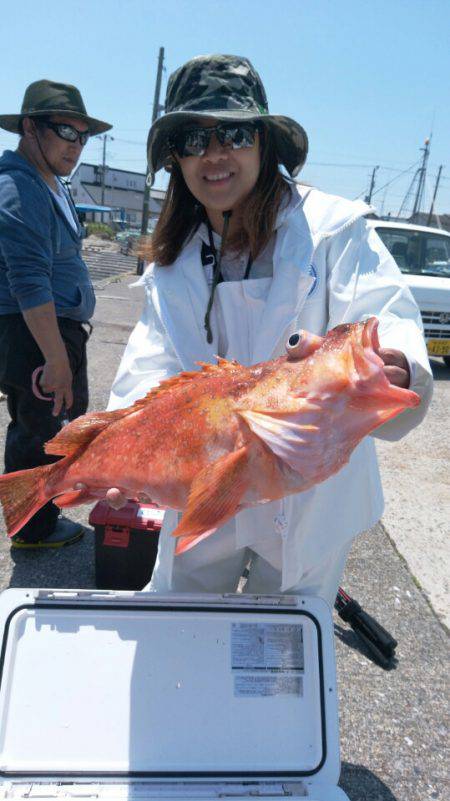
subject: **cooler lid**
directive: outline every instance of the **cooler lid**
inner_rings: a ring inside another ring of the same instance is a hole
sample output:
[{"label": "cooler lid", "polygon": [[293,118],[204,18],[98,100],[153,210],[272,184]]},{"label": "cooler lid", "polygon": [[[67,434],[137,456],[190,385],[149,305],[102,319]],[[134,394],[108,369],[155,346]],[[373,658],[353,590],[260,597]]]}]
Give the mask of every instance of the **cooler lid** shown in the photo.
[{"label": "cooler lid", "polygon": [[0,772],[4,777],[31,776],[138,776],[154,778],[207,779],[211,777],[261,779],[312,777],[337,784],[339,769],[335,676],[330,609],[322,600],[285,597],[158,595],[150,593],[8,590],[0,595],[0,621],[3,633],[0,667]]}]

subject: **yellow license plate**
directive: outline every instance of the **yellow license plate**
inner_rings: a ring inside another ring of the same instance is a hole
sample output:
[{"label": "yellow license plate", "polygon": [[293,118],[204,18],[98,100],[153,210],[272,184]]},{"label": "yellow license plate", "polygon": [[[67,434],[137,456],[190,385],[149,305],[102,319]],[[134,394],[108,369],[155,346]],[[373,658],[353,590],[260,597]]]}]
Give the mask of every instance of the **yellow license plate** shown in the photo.
[{"label": "yellow license plate", "polygon": [[427,345],[428,353],[431,355],[443,356],[450,355],[450,339],[432,339],[427,341]]}]

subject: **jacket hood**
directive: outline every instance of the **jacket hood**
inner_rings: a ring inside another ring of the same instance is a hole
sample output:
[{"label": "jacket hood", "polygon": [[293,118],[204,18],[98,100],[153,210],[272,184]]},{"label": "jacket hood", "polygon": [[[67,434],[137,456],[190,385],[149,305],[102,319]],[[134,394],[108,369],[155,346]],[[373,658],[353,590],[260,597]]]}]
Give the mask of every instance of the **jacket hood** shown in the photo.
[{"label": "jacket hood", "polygon": [[0,158],[0,173],[15,171],[22,171],[29,174],[35,178],[40,178],[38,171],[23,157],[16,152],[8,150],[5,150]]},{"label": "jacket hood", "polygon": [[305,215],[313,238],[320,234],[320,238],[325,238],[336,235],[358,219],[376,210],[361,200],[349,200],[345,198],[325,193],[315,188],[302,185],[296,185],[299,197],[299,202],[295,207],[302,206]]}]

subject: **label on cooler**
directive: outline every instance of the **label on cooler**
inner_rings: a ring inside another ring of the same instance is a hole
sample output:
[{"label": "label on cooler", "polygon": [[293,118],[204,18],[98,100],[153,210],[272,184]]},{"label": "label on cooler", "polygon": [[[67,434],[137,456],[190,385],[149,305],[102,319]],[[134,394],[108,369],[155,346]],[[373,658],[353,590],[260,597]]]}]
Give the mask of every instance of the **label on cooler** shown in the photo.
[{"label": "label on cooler", "polygon": [[233,674],[235,696],[246,697],[258,696],[265,697],[276,695],[303,695],[304,656],[303,635],[303,628],[301,624],[274,624],[232,623],[231,628],[231,667]]},{"label": "label on cooler", "polygon": [[303,677],[297,674],[277,673],[256,674],[250,673],[243,673],[243,675],[234,675],[234,693],[235,697],[269,697],[283,695],[290,695],[303,696]]},{"label": "label on cooler", "polygon": [[137,512],[137,517],[142,519],[147,520],[163,521],[165,510],[158,509],[152,508],[140,507]]}]

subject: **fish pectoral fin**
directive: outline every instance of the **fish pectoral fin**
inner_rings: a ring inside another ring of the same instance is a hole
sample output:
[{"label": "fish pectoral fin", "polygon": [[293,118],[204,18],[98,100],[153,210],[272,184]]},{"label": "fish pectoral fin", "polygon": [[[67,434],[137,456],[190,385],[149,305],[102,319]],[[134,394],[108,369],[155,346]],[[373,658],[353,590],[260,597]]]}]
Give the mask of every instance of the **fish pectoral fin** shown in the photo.
[{"label": "fish pectoral fin", "polygon": [[304,467],[306,457],[302,452],[306,446],[310,447],[314,442],[319,431],[319,427],[311,423],[301,422],[305,417],[304,412],[300,411],[283,413],[278,411],[249,411],[238,412],[251,429],[270,449],[275,455],[297,472],[301,472]]},{"label": "fish pectoral fin", "polygon": [[243,447],[238,450],[221,458],[203,470],[192,483],[186,509],[178,526],[173,532],[173,536],[183,538],[176,552],[179,553],[191,547],[199,541],[209,535],[236,513],[239,504],[249,484],[249,480],[246,476],[246,468],[248,464],[248,452],[247,447]]}]

